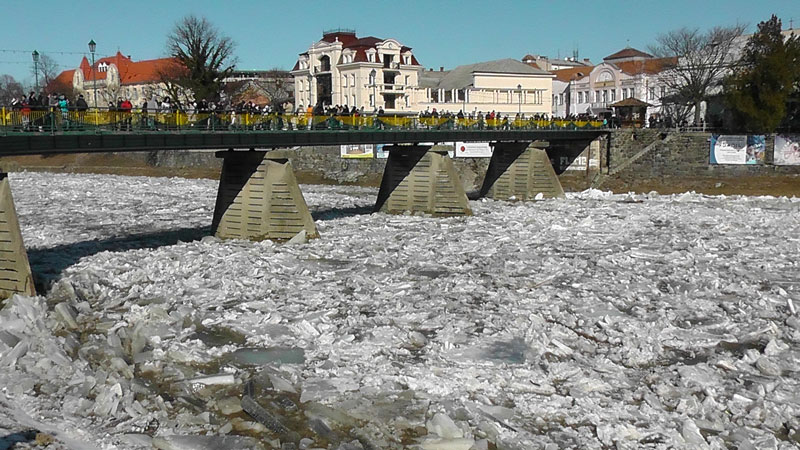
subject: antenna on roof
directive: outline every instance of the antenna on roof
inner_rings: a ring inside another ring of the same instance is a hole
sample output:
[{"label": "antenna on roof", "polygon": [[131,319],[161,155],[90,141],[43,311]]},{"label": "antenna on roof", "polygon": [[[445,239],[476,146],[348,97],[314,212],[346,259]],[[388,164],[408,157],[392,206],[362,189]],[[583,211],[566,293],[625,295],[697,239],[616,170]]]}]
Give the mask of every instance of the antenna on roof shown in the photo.
[{"label": "antenna on roof", "polygon": [[793,29],[793,18],[790,18],[789,25],[789,29]]}]

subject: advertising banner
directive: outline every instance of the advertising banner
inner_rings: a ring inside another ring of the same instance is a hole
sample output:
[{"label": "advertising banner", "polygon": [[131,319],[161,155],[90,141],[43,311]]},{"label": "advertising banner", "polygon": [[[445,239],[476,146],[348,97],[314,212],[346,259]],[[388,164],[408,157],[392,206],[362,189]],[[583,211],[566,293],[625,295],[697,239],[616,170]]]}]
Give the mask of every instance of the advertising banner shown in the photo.
[{"label": "advertising banner", "polygon": [[389,151],[384,151],[384,148],[385,144],[376,144],[374,150],[377,159],[387,159],[389,155]]},{"label": "advertising banner", "polygon": [[748,135],[747,138],[746,164],[765,164],[766,144],[765,135]]},{"label": "advertising banner", "polygon": [[777,135],[774,144],[773,163],[776,165],[800,165],[800,135]]},{"label": "advertising banner", "polygon": [[340,145],[340,153],[342,158],[373,158],[373,144],[359,144],[355,145]]},{"label": "advertising banner", "polygon": [[710,143],[710,164],[745,164],[747,152],[747,135],[712,135]]},{"label": "advertising banner", "polygon": [[455,157],[473,157],[482,158],[491,157],[493,152],[493,147],[491,147],[489,142],[455,142]]}]

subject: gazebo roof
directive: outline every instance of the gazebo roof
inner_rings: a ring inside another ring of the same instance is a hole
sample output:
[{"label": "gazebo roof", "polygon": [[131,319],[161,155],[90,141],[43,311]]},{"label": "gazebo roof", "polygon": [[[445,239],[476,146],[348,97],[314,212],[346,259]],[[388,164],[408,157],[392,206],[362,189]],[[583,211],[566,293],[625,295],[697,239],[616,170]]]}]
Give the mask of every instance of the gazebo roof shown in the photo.
[{"label": "gazebo roof", "polygon": [[646,107],[653,106],[648,103],[633,97],[630,97],[617,102],[610,105],[612,107]]}]

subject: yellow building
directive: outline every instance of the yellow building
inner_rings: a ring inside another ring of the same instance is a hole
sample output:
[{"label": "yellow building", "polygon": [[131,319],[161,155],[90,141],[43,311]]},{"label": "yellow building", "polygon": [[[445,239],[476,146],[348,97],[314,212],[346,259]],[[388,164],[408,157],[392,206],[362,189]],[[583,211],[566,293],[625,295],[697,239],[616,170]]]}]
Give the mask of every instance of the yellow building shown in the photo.
[{"label": "yellow building", "polygon": [[417,105],[422,110],[448,111],[455,113],[462,110],[465,115],[471,114],[495,112],[503,115],[513,116],[519,113],[529,116],[538,114],[550,116],[551,111],[553,74],[512,59],[503,59],[460,66],[448,71],[426,71],[422,74],[420,87],[425,89],[425,100]]}]

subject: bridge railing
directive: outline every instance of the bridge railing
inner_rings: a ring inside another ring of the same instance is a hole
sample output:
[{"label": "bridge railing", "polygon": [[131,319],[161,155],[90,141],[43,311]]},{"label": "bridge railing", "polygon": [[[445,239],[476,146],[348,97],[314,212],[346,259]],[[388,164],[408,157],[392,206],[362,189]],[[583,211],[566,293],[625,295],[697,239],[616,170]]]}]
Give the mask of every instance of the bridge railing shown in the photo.
[{"label": "bridge railing", "polygon": [[304,113],[268,114],[228,111],[198,112],[168,111],[153,111],[138,109],[125,110],[102,108],[80,109],[51,107],[0,107],[0,134],[20,133],[121,132],[149,132],[154,131],[191,132],[303,131],[326,130],[507,130],[534,129],[572,130],[583,129],[598,129],[604,126],[601,121],[581,120],[513,119],[484,119],[449,117],[374,115],[312,115]]}]

